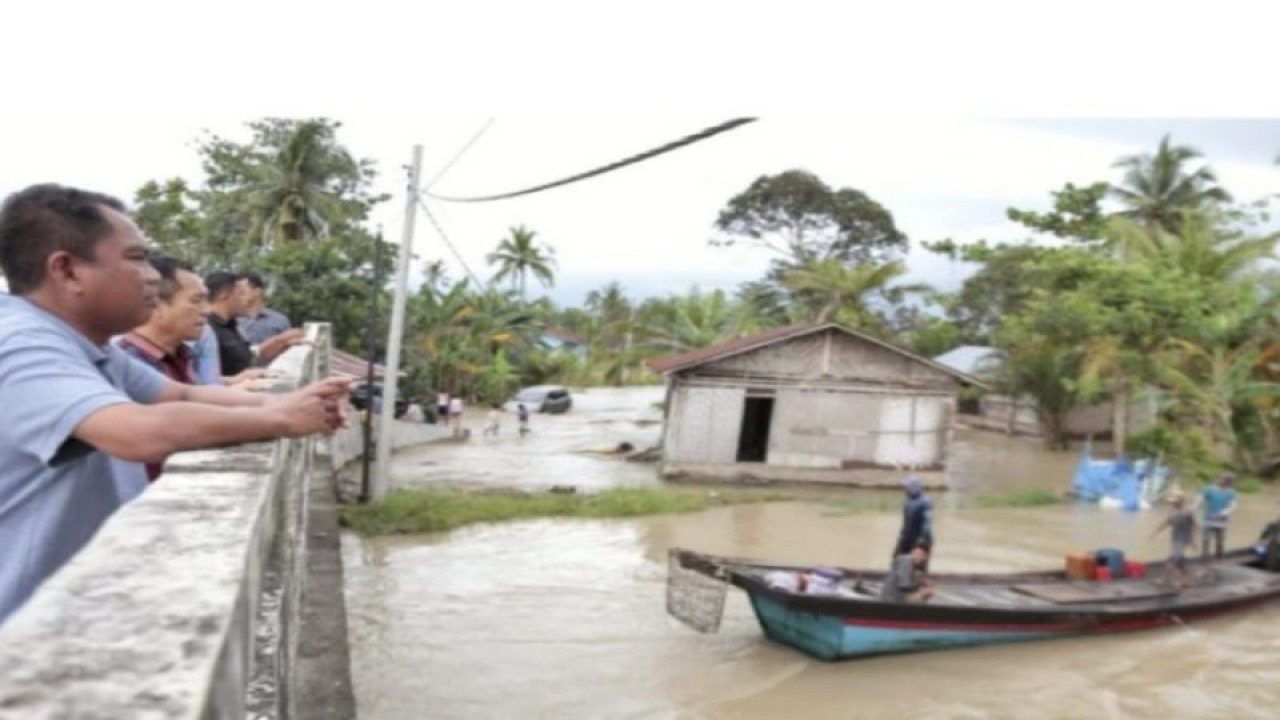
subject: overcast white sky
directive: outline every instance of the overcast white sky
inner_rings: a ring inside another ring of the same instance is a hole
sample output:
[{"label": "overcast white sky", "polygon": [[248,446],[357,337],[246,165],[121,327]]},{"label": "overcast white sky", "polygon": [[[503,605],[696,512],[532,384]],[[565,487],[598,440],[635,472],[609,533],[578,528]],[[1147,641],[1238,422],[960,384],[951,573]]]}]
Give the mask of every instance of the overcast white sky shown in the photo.
[{"label": "overcast white sky", "polygon": [[[808,2],[777,4],[648,2],[641,6],[557,1],[424,4],[402,8],[387,2],[227,2],[203,6],[127,1],[109,4],[73,3],[0,10],[7,38],[0,50],[0,194],[44,179],[76,184],[128,197],[145,179],[199,175],[193,143],[203,129],[241,136],[243,121],[267,115],[328,115],[345,123],[341,139],[356,155],[376,159],[392,201],[378,214],[389,239],[399,238],[403,206],[403,170],[415,142],[423,144],[429,178],[491,117],[492,128],[435,188],[444,195],[487,194],[526,187],[618,159],[736,116],[760,116],[759,122],[605,177],[515,200],[466,205],[433,203],[433,210],[472,270],[487,278],[484,258],[511,225],[526,224],[558,252],[557,301],[576,305],[587,290],[616,278],[635,296],[726,286],[759,276],[767,260],[762,254],[709,248],[706,241],[719,208],[761,174],[805,167],[832,185],[860,188],[887,207],[912,240],[1022,237],[1003,217],[1006,206],[1043,207],[1062,183],[1117,178],[1109,164],[1119,155],[1152,150],[1163,132],[1203,150],[1228,189],[1247,200],[1280,190],[1280,121],[1238,119],[1280,117],[1269,82],[1249,76],[1271,68],[1266,4],[1225,2],[1183,17],[1156,3],[1077,3],[1062,17],[1015,2],[915,3],[900,10]],[[966,271],[917,252],[911,257],[912,280],[954,288]],[[444,258],[455,277],[464,272],[429,223],[419,219],[415,251],[425,259]],[[1153,55],[1133,38],[1176,41],[1173,51]]]}]

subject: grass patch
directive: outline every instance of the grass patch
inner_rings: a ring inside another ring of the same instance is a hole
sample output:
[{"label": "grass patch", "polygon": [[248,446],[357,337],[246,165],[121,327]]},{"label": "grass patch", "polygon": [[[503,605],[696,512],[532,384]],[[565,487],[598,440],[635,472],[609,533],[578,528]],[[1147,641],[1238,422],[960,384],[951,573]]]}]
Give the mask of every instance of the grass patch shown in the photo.
[{"label": "grass patch", "polygon": [[466,490],[454,488],[432,488],[417,490],[402,490],[391,493],[381,502],[343,507],[340,514],[343,525],[364,536],[423,533],[447,531],[475,523],[496,522],[543,517],[618,518],[696,512],[720,505],[791,500],[791,496],[775,492],[768,493],[741,491],[652,488],[614,488],[595,493],[530,493],[513,490]]},{"label": "grass patch", "polygon": [[1057,493],[1040,489],[1022,489],[999,494],[981,495],[973,498],[973,506],[981,508],[1022,508],[1035,507],[1059,504],[1065,502],[1065,498]]}]

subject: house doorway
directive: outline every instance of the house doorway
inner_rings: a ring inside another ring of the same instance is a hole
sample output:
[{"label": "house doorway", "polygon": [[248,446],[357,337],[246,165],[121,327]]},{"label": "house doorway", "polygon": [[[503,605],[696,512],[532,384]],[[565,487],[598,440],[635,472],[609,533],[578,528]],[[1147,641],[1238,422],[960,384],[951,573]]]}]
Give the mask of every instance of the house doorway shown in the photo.
[{"label": "house doorway", "polygon": [[737,455],[737,462],[766,462],[768,442],[774,404],[774,397],[746,397],[744,405]]}]

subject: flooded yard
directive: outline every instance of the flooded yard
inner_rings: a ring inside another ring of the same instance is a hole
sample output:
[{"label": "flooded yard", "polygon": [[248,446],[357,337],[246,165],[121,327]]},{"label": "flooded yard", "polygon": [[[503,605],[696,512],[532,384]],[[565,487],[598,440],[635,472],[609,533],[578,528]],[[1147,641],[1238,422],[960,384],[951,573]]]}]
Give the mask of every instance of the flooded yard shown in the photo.
[{"label": "flooded yard", "polygon": [[[799,492],[794,502],[724,507],[698,514],[622,520],[539,520],[475,526],[439,535],[370,539],[344,537],[354,679],[361,718],[1019,718],[1274,717],[1277,702],[1280,605],[1188,627],[1132,634],[936,652],[826,664],[765,640],[741,592],[730,590],[720,633],[701,636],[665,615],[666,550],[673,547],[799,563],[882,567],[888,559],[900,517],[895,493],[833,490]],[[1065,551],[1116,546],[1143,560],[1164,554],[1166,539],[1147,537],[1162,516],[1157,512],[1130,514],[1071,504],[1028,509],[975,509],[960,502],[969,495],[1023,488],[1066,489],[1078,455],[1046,452],[1033,440],[958,432],[947,481],[954,491],[938,495],[936,570],[987,571],[1059,567]],[[431,446],[397,456],[394,481],[401,487],[443,482],[538,489],[569,483],[584,490],[622,485],[660,485],[653,467],[584,452],[626,441],[641,449],[657,442],[661,388],[575,392],[575,410],[560,416],[533,416],[533,434],[521,440],[509,421],[497,438],[480,437],[482,412],[468,421],[475,433],[469,442]],[[1280,509],[1273,494],[1244,495],[1228,538],[1243,545]]]}]

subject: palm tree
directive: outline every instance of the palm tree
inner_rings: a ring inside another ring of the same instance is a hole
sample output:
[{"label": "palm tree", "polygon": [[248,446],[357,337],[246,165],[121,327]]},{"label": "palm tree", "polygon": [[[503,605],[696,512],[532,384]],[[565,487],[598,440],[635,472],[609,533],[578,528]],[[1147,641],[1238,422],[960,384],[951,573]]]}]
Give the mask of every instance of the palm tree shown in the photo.
[{"label": "palm tree", "polygon": [[[800,268],[787,271],[783,278],[783,283],[807,309],[809,321],[820,323],[832,321],[863,329],[881,328],[885,322],[872,306],[872,297],[877,294],[883,295],[890,290],[889,284],[907,272],[905,266],[900,260],[881,264],[864,264],[848,266],[834,260],[820,260],[808,263]],[[899,296],[906,293],[924,291],[924,286],[898,286],[892,290]]]},{"label": "palm tree", "polygon": [[1187,163],[1203,156],[1199,151],[1188,146],[1172,145],[1167,134],[1161,141],[1154,156],[1147,154],[1125,156],[1116,161],[1113,166],[1126,169],[1122,185],[1112,187],[1112,194],[1129,208],[1120,214],[1145,224],[1157,226],[1167,231],[1177,231],[1180,221],[1180,211],[1198,209],[1216,202],[1226,202],[1231,199],[1228,193],[1217,185],[1216,175],[1206,165],[1190,170]]},{"label": "palm tree", "polygon": [[[1240,464],[1252,470],[1256,467],[1254,459],[1237,435],[1235,418],[1238,411],[1246,407],[1262,408],[1280,392],[1280,384],[1260,377],[1257,371],[1274,363],[1277,353],[1275,346],[1269,348],[1254,339],[1234,347],[1205,347],[1186,341],[1176,340],[1169,343],[1158,367],[1162,381],[1173,390],[1178,399],[1176,409],[1198,422],[1208,430],[1220,460]],[[1265,411],[1256,415],[1263,419],[1264,429],[1270,434],[1270,426]]]},{"label": "palm tree", "polygon": [[1107,224],[1106,239],[1115,254],[1122,260],[1168,264],[1190,275],[1223,282],[1237,281],[1250,270],[1257,270],[1259,260],[1274,259],[1280,232],[1250,238],[1225,229],[1209,214],[1200,210],[1181,210],[1178,214],[1177,232],[1172,232],[1158,225],[1144,225],[1126,217],[1112,217]]},{"label": "palm tree", "polygon": [[342,147],[334,142],[333,126],[323,120],[306,120],[298,123],[290,130],[275,155],[252,169],[251,199],[254,206],[258,234],[268,248],[278,240],[290,241],[323,239],[328,233],[330,221],[342,214],[340,189],[333,186],[337,177],[360,173],[358,164]]},{"label": "palm tree", "polygon": [[761,280],[740,283],[735,293],[735,315],[734,330],[736,334],[749,335],[775,327],[791,324],[797,320],[791,313],[797,309],[788,305],[786,294],[776,284]]},{"label": "palm tree", "polygon": [[735,312],[725,293],[718,289],[705,295],[695,289],[689,295],[651,304],[651,317],[647,334],[653,349],[668,352],[679,352],[713,345],[731,336]]},{"label": "palm tree", "polygon": [[521,225],[510,229],[510,235],[500,241],[495,251],[487,255],[486,259],[489,264],[498,266],[498,271],[492,278],[493,282],[499,282],[505,278],[511,277],[514,288],[518,289],[521,300],[525,300],[525,289],[527,276],[531,274],[546,287],[554,286],[554,250],[548,246],[535,244],[534,239],[537,233]]}]

